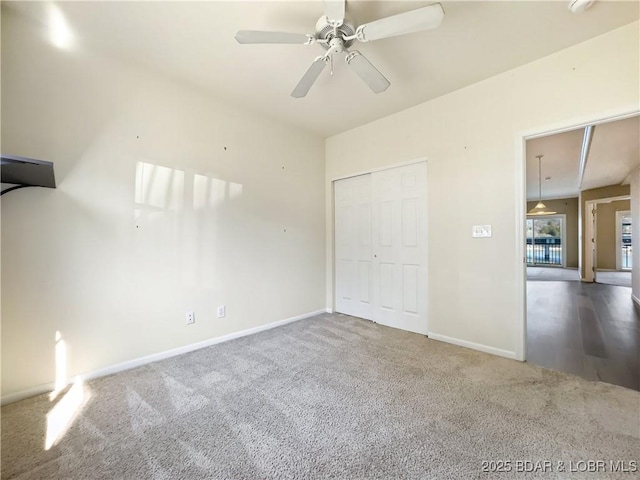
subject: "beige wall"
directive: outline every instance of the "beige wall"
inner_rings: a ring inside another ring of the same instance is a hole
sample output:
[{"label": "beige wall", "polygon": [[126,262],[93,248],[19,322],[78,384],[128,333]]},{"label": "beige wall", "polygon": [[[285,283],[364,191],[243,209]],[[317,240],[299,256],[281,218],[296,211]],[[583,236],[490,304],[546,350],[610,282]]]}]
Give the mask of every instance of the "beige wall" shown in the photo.
[{"label": "beige wall", "polygon": [[619,247],[616,237],[616,211],[630,211],[630,200],[625,200],[602,204],[598,204],[596,216],[597,222],[597,260],[596,269],[609,270],[616,270],[616,254]]},{"label": "beige wall", "polygon": [[[566,268],[578,268],[578,198],[554,199],[545,199],[544,203],[548,208],[557,213],[566,215],[566,236],[565,240],[566,264]],[[537,201],[527,202],[527,212],[537,205]]]},{"label": "beige wall", "polygon": [[[585,222],[587,218],[585,205],[586,201],[630,195],[630,185],[612,185],[604,187],[581,191],[580,197],[582,217],[581,221],[582,229],[582,249],[583,255],[581,273],[583,279],[585,276],[585,266],[584,257],[587,253],[587,246],[588,240],[585,234]],[[614,269],[615,267],[615,256],[614,258]]]},{"label": "beige wall", "polygon": [[[332,208],[331,181],[336,178],[421,158],[428,158],[429,289],[428,294],[429,331],[440,339],[506,356],[523,358],[524,332],[524,203],[523,137],[639,109],[639,26],[636,22],[529,64],[328,139],[326,143],[327,233],[327,303],[333,306]],[[492,224],[493,238],[472,239],[472,225]]]},{"label": "beige wall", "polygon": [[[2,397],[53,382],[55,333],[59,331],[67,346],[68,375],[91,372],[122,362],[325,308],[324,142],[321,138],[228,104],[205,93],[140,70],[103,59],[90,50],[63,51],[52,46],[37,26],[20,21],[10,9],[2,14],[2,152],[54,161],[58,189],[20,189],[2,196]],[[185,326],[185,311],[195,311],[196,325]],[[226,319],[216,319],[216,306],[226,304]]]}]

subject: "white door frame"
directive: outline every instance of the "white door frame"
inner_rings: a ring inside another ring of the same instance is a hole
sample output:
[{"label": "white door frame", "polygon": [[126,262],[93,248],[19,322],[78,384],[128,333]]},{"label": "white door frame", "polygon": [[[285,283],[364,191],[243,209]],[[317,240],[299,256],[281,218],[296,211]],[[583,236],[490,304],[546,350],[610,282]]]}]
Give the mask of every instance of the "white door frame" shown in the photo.
[{"label": "white door frame", "polygon": [[336,181],[344,179],[367,174],[371,174],[377,172],[415,164],[420,163],[428,163],[427,157],[420,157],[409,161],[399,162],[379,167],[378,167],[338,176],[331,179],[332,184]]},{"label": "white door frame", "polygon": [[584,236],[587,246],[584,250],[584,275],[581,281],[590,283],[595,281],[595,268],[597,256],[597,205],[599,202],[595,200],[585,202],[585,215]]},{"label": "white door frame", "polygon": [[587,240],[587,245],[589,244],[588,239],[592,238],[592,255],[585,255],[585,276],[582,281],[589,282],[597,281],[597,205],[610,203],[615,201],[630,200],[630,195],[621,195],[623,196],[611,197],[591,200],[585,202],[585,220],[587,219],[586,215],[595,211],[595,215],[592,221],[585,221],[585,237]]},{"label": "white door frame", "polygon": [[[616,211],[616,215],[615,219],[616,223],[616,269],[619,271],[623,271],[622,264],[622,231],[621,227],[622,221],[622,217],[627,216],[631,216],[631,210],[627,210],[625,211]],[[629,269],[623,269],[626,270],[631,270]]]},{"label": "white door frame", "polygon": [[515,334],[516,338],[516,347],[515,358],[522,361],[526,359],[526,257],[525,247],[526,237],[526,214],[527,210],[526,187],[526,140],[561,133],[591,125],[609,122],[637,116],[640,112],[637,105],[632,105],[621,109],[617,109],[607,113],[585,116],[517,133],[514,140],[515,152],[515,194],[516,202],[515,223],[517,227],[515,236],[516,246],[516,268],[514,279],[516,286],[517,303],[521,306],[517,313]]}]

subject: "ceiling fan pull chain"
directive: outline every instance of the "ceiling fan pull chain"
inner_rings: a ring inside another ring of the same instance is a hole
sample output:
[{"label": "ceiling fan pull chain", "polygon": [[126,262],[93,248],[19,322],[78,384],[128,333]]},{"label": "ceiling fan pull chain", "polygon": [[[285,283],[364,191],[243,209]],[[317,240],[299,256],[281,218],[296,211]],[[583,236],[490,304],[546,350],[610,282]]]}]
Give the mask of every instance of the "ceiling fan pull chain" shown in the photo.
[{"label": "ceiling fan pull chain", "polygon": [[332,77],[334,73],[333,64],[333,55],[330,55],[330,74]]}]

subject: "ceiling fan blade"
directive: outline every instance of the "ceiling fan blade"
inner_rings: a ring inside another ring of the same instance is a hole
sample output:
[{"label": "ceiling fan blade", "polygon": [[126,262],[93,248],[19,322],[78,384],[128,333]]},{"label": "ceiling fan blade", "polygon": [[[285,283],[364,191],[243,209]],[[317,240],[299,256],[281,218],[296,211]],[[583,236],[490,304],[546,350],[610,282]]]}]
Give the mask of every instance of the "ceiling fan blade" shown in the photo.
[{"label": "ceiling fan blade", "polygon": [[362,41],[369,41],[431,29],[437,27],[441,22],[444,17],[444,11],[440,3],[436,3],[431,5],[407,12],[380,19],[367,24],[362,25],[357,28],[358,39]]},{"label": "ceiling fan blade", "polygon": [[358,75],[370,88],[375,93],[379,93],[386,90],[390,86],[390,82],[358,51],[354,51],[347,54],[346,61]]},{"label": "ceiling fan blade", "polygon": [[307,95],[308,92],[315,82],[326,65],[327,63],[325,57],[318,57],[311,65],[291,94],[292,97],[297,98],[301,98]]},{"label": "ceiling fan blade", "polygon": [[325,15],[329,21],[329,23],[337,23],[342,24],[345,16],[345,0],[324,0],[324,11]]},{"label": "ceiling fan blade", "polygon": [[240,44],[303,44],[310,43],[313,38],[312,36],[304,34],[277,32],[263,31],[241,30],[236,33],[235,38]]}]

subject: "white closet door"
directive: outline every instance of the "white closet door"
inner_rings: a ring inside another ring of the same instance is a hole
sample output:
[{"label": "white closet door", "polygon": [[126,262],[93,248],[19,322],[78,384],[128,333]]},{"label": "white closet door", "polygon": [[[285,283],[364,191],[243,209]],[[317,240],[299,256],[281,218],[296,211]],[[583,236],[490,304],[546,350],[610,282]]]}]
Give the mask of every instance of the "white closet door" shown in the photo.
[{"label": "white closet door", "polygon": [[334,182],[335,194],[335,253],[336,311],[363,318],[373,320],[372,301],[373,274],[372,267],[371,194],[372,194],[371,175],[367,174]]},{"label": "white closet door", "polygon": [[427,183],[426,162],[372,173],[373,215],[373,315],[375,321],[389,326],[423,334],[427,334]]}]

